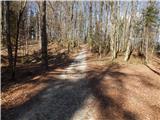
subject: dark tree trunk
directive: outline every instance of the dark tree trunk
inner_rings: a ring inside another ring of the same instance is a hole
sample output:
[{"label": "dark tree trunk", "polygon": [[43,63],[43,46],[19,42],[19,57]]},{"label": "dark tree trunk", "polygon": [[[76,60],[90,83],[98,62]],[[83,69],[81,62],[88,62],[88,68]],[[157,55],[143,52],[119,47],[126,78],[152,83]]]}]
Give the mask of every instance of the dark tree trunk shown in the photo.
[{"label": "dark tree trunk", "polygon": [[12,46],[11,40],[10,29],[10,24],[11,26],[10,21],[10,10],[9,12],[10,6],[10,2],[8,1],[6,1],[6,34],[7,44],[8,54],[8,58],[9,66],[8,66],[10,70],[10,71],[13,75],[13,61]]},{"label": "dark tree trunk", "polygon": [[14,60],[14,64],[13,69],[14,67],[12,77],[14,80],[15,76],[16,67],[17,59],[17,55],[18,49],[18,45],[19,31],[19,27],[20,21],[18,19],[17,26],[16,38],[15,49]]},{"label": "dark tree trunk", "polygon": [[45,1],[41,4],[43,4],[42,9],[43,9],[42,12],[42,22],[41,31],[41,35],[42,49],[42,64],[44,65],[45,69],[48,69],[48,56],[47,49],[48,43],[46,29],[46,1]]},{"label": "dark tree trunk", "polygon": [[89,34],[88,38],[89,36],[89,42],[88,40],[89,44],[90,50],[92,50],[92,2],[90,0],[89,9]]},{"label": "dark tree trunk", "polygon": [[15,50],[14,61],[13,68],[12,79],[16,78],[15,77],[16,67],[17,59],[18,47],[18,43],[19,35],[20,25],[23,13],[25,9],[26,3],[25,4],[25,5],[22,10],[21,9],[18,16],[17,25],[16,38],[15,46]]}]

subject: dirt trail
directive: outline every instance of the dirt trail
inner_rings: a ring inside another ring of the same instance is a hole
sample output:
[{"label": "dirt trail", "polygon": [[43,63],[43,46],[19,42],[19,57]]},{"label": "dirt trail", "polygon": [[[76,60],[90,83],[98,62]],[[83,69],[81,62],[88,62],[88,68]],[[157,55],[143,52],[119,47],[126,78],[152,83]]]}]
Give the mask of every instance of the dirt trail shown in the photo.
[{"label": "dirt trail", "polygon": [[110,62],[106,59],[107,60],[98,59],[90,53],[88,53],[86,48],[84,47],[75,58],[73,62],[66,68],[52,70],[48,72],[44,75],[38,77],[42,79],[41,81],[44,86],[35,96],[33,96],[26,102],[22,105],[14,107],[12,111],[17,111],[15,115],[16,115],[15,120],[160,120],[160,76],[152,70],[146,66],[141,64],[133,65],[135,64],[125,64]]},{"label": "dirt trail", "polygon": [[20,116],[18,120],[87,120],[94,120],[93,105],[93,101],[94,97],[90,95],[91,90],[87,87],[88,83],[86,79],[87,64],[86,61],[86,50],[82,49],[75,59],[74,62],[63,71],[62,74],[57,76],[57,79],[59,79],[59,82],[50,85],[39,97],[38,101],[34,104],[30,110],[24,114]]}]

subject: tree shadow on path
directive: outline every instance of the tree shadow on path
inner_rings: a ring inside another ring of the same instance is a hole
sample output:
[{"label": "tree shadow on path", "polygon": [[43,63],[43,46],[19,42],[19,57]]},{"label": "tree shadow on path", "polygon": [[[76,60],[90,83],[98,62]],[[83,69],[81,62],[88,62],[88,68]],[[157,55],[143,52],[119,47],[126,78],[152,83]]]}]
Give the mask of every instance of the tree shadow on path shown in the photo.
[{"label": "tree shadow on path", "polygon": [[[90,78],[90,87],[93,95],[95,96],[97,103],[99,114],[98,120],[135,120],[137,119],[137,115],[123,108],[123,104],[125,101],[123,95],[125,90],[123,80],[122,82],[122,78],[127,76],[127,74],[118,71],[121,67],[120,65],[116,64],[112,64],[106,69],[102,70],[102,72],[94,76]],[[104,76],[108,76],[112,79],[110,80],[108,79],[107,81]],[[110,95],[110,91],[111,93],[112,91],[116,93],[114,96]],[[112,84],[104,84],[107,82],[112,82]],[[108,86],[110,85],[117,85],[115,86]]]},{"label": "tree shadow on path", "polygon": [[116,72],[118,71],[114,70],[121,66],[113,65],[111,65],[106,69],[102,71],[99,70],[87,71],[87,77],[85,78],[74,81],[68,80],[64,80],[53,77],[48,77],[46,81],[41,81],[47,84],[47,86],[29,100],[24,103],[24,104],[7,109],[2,107],[2,119],[5,120],[16,120],[20,118],[19,120],[71,120],[76,112],[77,111],[81,109],[84,104],[84,101],[89,98],[90,94],[94,96],[97,103],[98,107],[99,108],[97,112],[101,113],[98,120],[105,120],[109,119],[116,120],[120,118],[122,118],[125,120],[136,120],[136,115],[124,109],[123,108],[120,102],[112,98],[106,94],[104,94],[104,89],[109,89],[109,86],[103,86],[102,83],[106,74],[117,79],[114,81],[119,84],[122,89],[123,87],[123,83],[119,77],[124,76],[125,76],[125,74],[120,72]]}]

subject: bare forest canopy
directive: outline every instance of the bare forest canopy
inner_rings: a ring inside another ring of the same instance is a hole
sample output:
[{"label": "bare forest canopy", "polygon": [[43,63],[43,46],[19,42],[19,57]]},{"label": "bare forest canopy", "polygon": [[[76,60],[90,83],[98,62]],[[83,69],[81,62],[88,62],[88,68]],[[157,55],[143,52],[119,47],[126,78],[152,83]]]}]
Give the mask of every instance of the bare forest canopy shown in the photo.
[{"label": "bare forest canopy", "polygon": [[[81,43],[87,44],[89,48],[93,53],[97,53],[100,57],[105,56],[108,54],[112,57],[113,60],[117,58],[119,53],[120,54],[124,55],[124,60],[128,61],[130,57],[133,52],[140,56],[144,57],[146,63],[149,63],[150,55],[157,53],[160,49],[160,2],[158,1],[90,1],[62,1],[64,2],[56,1],[45,1],[41,2],[37,1],[1,1],[2,20],[1,24],[2,30],[2,37],[1,44],[2,48],[7,48],[8,58],[9,67],[14,79],[17,60],[18,54],[20,49],[24,49],[25,52],[27,48],[27,46],[36,43],[40,44],[42,62],[47,70],[48,66],[48,51],[47,47],[49,42],[57,43],[61,46],[67,48],[69,52],[73,51],[75,47],[79,47]],[[21,56],[25,56],[29,53],[26,52]]]}]

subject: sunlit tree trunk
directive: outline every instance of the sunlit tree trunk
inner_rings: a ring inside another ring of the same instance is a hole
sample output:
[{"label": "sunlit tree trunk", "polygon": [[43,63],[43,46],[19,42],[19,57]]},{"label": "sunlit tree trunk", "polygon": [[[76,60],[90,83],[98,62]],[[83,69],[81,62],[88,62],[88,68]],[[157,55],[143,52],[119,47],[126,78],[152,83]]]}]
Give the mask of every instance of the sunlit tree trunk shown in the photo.
[{"label": "sunlit tree trunk", "polygon": [[132,1],[132,9],[130,21],[129,26],[129,32],[128,43],[127,41],[128,45],[127,43],[127,49],[125,53],[125,57],[124,60],[127,61],[128,61],[133,50],[132,45],[133,47],[132,43],[134,42],[132,42],[134,38],[133,37],[134,32],[133,27],[135,20],[135,16],[136,6],[134,5],[136,5],[134,1]]},{"label": "sunlit tree trunk", "polygon": [[115,24],[116,20],[115,14],[116,16],[115,9],[116,5],[115,4],[117,3],[113,2],[110,2],[111,16],[110,14],[111,28],[111,36],[110,34],[111,38],[111,41],[110,48],[112,52],[112,59],[115,59],[116,57],[116,41],[115,37],[116,33],[116,22]]},{"label": "sunlit tree trunk", "polygon": [[145,27],[145,31],[144,29],[145,33],[145,38],[146,36],[145,45],[146,48],[145,49],[146,63],[150,62],[149,61],[148,48],[149,48],[148,43],[149,45],[149,35],[150,33],[148,31],[148,27]]},{"label": "sunlit tree trunk", "polygon": [[128,6],[128,2],[127,4],[125,0],[124,2],[124,11],[125,13],[123,17],[123,27],[122,40],[122,44],[121,48],[123,52],[126,50],[126,40],[127,34],[128,30],[127,32],[128,24],[127,18]]},{"label": "sunlit tree trunk", "polygon": [[106,14],[107,12],[106,18],[106,22],[105,29],[104,40],[106,44],[105,51],[104,50],[105,54],[104,52],[105,56],[110,50],[110,40],[108,36],[109,36],[108,32],[109,30],[108,26],[109,28],[108,24],[109,20],[108,21],[109,13],[109,5],[107,1],[106,3]]},{"label": "sunlit tree trunk", "polygon": [[102,32],[103,22],[103,8],[104,2],[102,0],[100,3],[100,30],[99,28],[100,32],[99,30],[100,34],[99,38],[100,37],[99,51],[100,59],[102,56],[102,48],[103,40],[104,40],[102,35],[103,31]]}]

